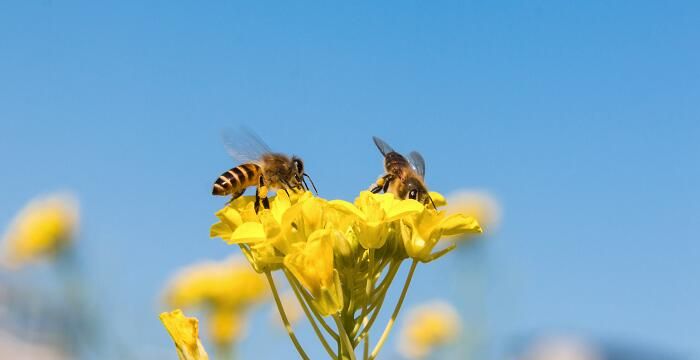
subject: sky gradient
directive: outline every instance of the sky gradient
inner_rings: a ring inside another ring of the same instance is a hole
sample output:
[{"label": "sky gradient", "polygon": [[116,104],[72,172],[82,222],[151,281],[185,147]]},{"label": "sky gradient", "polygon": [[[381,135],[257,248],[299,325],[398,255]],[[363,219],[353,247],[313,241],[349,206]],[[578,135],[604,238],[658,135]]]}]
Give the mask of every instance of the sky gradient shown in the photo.
[{"label": "sky gradient", "polygon": [[[427,181],[432,189],[446,194],[462,188],[487,190],[500,201],[504,214],[501,226],[474,249],[451,254],[442,262],[420,268],[406,305],[444,296],[459,305],[486,339],[483,359],[500,359],[519,337],[547,331],[569,331],[598,339],[629,342],[700,358],[700,249],[697,226],[700,215],[700,24],[700,2],[602,1],[418,2],[236,2],[98,2],[11,1],[0,5],[0,166],[0,224],[5,224],[34,195],[66,189],[76,192],[82,203],[81,255],[100,302],[114,310],[111,326],[146,356],[171,350],[170,340],[157,319],[157,298],[165,280],[178,268],[198,260],[224,258],[237,250],[207,236],[215,212],[226,200],[210,196],[212,180],[235,163],[225,153],[219,131],[244,125],[259,133],[273,149],[302,156],[323,197],[352,199],[381,173],[381,159],[370,138],[378,134],[399,151],[421,150],[427,162]],[[249,338],[240,350],[242,356],[286,354],[293,349],[283,333],[269,330],[268,314],[260,310]],[[262,347],[271,335],[279,348]]]}]

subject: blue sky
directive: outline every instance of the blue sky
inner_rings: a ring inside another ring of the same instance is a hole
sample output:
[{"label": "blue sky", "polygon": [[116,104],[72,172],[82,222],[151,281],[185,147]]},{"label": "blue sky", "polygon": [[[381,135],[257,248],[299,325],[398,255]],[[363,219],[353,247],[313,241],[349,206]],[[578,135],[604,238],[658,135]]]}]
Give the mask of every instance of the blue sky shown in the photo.
[{"label": "blue sky", "polygon": [[[214,212],[225,201],[209,196],[213,179],[232,165],[218,135],[223,128],[245,125],[259,133],[274,149],[302,155],[323,197],[351,199],[381,172],[381,160],[370,138],[379,135],[400,151],[419,150],[425,155],[430,188],[445,193],[461,188],[488,190],[501,201],[505,213],[501,229],[471,254],[453,254],[442,263],[421,269],[407,303],[445,296],[465,305],[460,311],[479,320],[488,341],[487,357],[497,358],[516,337],[549,330],[569,330],[596,338],[629,341],[700,357],[699,255],[696,226],[700,217],[700,107],[699,3],[695,2],[618,1],[404,2],[303,3],[153,2],[24,1],[0,4],[0,190],[0,223],[6,224],[20,207],[36,194],[69,188],[80,196],[83,212],[81,252],[103,302],[116,310],[112,324],[131,344],[150,349],[170,346],[157,318],[156,297],[164,281],[177,268],[197,260],[225,257],[235,249],[207,236]],[[254,330],[241,352],[250,356],[266,339]],[[472,285],[482,300],[465,299],[457,289]],[[283,335],[275,336],[280,347],[279,354],[292,349]],[[257,317],[258,332],[266,331],[264,314]],[[473,274],[479,285],[464,279],[464,274]]]}]

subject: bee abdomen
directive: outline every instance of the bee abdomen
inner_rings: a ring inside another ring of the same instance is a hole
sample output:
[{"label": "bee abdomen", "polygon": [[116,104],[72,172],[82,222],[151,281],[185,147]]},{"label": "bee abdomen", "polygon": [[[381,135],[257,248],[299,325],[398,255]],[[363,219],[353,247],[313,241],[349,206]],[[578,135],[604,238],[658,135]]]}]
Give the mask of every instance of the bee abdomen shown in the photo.
[{"label": "bee abdomen", "polygon": [[231,194],[241,194],[246,188],[257,184],[261,171],[261,167],[258,165],[249,163],[240,165],[229,170],[220,175],[215,182],[213,186],[212,194],[215,195],[223,196]]}]

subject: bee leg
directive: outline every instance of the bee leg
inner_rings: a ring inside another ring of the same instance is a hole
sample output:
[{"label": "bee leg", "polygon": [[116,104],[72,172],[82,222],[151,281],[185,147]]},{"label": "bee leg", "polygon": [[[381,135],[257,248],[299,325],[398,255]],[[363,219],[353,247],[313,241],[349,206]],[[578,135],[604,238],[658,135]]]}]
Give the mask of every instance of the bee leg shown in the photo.
[{"label": "bee leg", "polygon": [[378,193],[381,191],[386,192],[388,189],[389,183],[394,179],[393,175],[389,174],[386,174],[377,179],[376,183],[374,185],[370,190],[373,193]]},{"label": "bee leg", "polygon": [[262,205],[264,209],[270,209],[270,205],[267,196],[267,188],[265,185],[264,180],[261,175],[259,178],[259,185],[256,190],[256,198],[255,202],[254,207],[256,214],[260,209],[260,205]]},{"label": "bee leg", "polygon": [[240,191],[232,193],[231,196],[232,196],[230,200],[228,201],[227,201],[226,205],[228,205],[243,194],[245,190],[240,190]]},{"label": "bee leg", "polygon": [[393,176],[389,176],[384,183],[382,189],[385,194],[388,190],[390,184],[394,179],[394,177]]},{"label": "bee leg", "polygon": [[283,182],[285,186],[286,187],[282,188],[284,190],[288,197],[290,197],[288,189],[292,189],[293,192],[294,190],[294,189],[291,185],[287,180],[283,180]]}]

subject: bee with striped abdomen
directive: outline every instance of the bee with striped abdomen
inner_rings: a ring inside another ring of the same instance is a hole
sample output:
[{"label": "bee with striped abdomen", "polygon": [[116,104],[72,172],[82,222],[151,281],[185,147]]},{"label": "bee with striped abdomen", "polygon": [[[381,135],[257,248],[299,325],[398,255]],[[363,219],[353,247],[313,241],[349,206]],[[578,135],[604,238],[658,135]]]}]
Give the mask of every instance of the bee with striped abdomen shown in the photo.
[{"label": "bee with striped abdomen", "polygon": [[249,132],[243,132],[241,138],[236,141],[230,136],[225,135],[225,143],[230,155],[242,163],[221,174],[213,184],[212,194],[219,196],[231,195],[231,201],[241,196],[248,187],[256,186],[255,210],[258,211],[261,205],[265,208],[269,208],[267,193],[268,189],[281,189],[286,192],[300,190],[310,190],[304,178],[308,178],[316,192],[315,185],[308,174],[304,172],[304,164],[301,158],[273,152],[256,136]]},{"label": "bee with striped abdomen", "polygon": [[384,141],[375,136],[373,139],[376,146],[384,157],[384,162],[385,174],[379,177],[369,190],[375,194],[381,191],[393,193],[400,199],[414,199],[426,205],[429,201],[436,207],[429,194],[424,181],[425,171],[425,162],[422,156],[417,151],[412,151],[409,155],[408,159],[396,151]]}]

